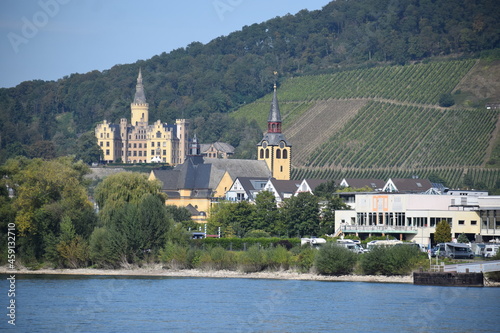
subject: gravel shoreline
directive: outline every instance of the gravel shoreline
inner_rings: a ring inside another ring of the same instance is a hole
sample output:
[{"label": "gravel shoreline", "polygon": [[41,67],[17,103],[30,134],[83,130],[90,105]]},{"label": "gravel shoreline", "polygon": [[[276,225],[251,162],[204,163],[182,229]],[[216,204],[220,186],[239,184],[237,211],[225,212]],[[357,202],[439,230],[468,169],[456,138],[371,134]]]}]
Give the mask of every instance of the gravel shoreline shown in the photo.
[{"label": "gravel shoreline", "polygon": [[210,278],[232,278],[265,279],[300,280],[323,281],[365,282],[388,283],[413,283],[413,279],[412,275],[402,276],[388,276],[356,275],[326,276],[309,273],[302,273],[291,271],[277,271],[275,272],[267,271],[252,273],[246,273],[238,271],[220,270],[200,270],[194,269],[182,270],[164,269],[159,265],[151,267],[124,269],[95,269],[91,268],[75,269],[47,269],[31,270],[24,268],[13,270],[8,269],[6,266],[0,268],[0,274],[22,274],[45,275],[83,275],[106,276],[124,276],[179,277]]},{"label": "gravel shoreline", "polygon": [[[55,269],[45,268],[37,270],[30,270],[26,268],[19,268],[12,270],[5,266],[0,266],[0,274],[47,275],[70,275],[93,276],[130,276],[153,277],[180,277],[203,278],[234,278],[257,279],[300,280],[311,281],[355,282],[386,283],[398,283],[413,284],[413,275],[397,276],[367,275],[355,275],[327,276],[310,273],[301,273],[294,271],[267,271],[251,273],[245,273],[240,271],[220,270],[209,270],[187,269],[185,270],[165,269],[160,265],[138,268],[106,269],[83,268],[79,269]],[[484,287],[500,287],[500,282],[485,281]]]}]

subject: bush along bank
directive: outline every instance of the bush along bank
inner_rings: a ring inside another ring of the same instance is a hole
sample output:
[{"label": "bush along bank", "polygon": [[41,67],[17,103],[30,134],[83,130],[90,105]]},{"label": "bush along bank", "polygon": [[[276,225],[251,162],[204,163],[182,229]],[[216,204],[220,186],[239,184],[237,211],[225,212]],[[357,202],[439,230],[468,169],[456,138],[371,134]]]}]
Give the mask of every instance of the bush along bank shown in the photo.
[{"label": "bush along bank", "polygon": [[352,274],[352,273],[370,275],[407,275],[427,263],[427,256],[414,247],[404,246],[385,247],[375,248],[371,252],[363,254],[356,254],[345,248],[328,243],[318,249],[305,246],[296,245],[290,248],[276,242],[270,242],[265,246],[257,242],[250,245],[241,246],[246,250],[229,250],[219,245],[211,244],[212,246],[198,242],[198,246],[169,243],[160,251],[160,260],[164,268],[169,269],[231,270],[249,273],[265,271],[277,271],[290,270],[305,273],[314,273],[334,276]]}]

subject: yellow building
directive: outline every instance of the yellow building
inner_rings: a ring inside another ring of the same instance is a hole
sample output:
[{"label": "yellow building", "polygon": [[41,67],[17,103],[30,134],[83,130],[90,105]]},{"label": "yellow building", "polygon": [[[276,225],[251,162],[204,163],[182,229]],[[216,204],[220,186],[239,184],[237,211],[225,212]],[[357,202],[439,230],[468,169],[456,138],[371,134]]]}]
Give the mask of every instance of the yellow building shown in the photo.
[{"label": "yellow building", "polygon": [[95,133],[98,143],[102,150],[101,162],[108,163],[120,161],[126,163],[143,163],[160,162],[175,165],[183,163],[187,154],[189,130],[189,122],[185,119],[177,119],[174,125],[169,125],[158,120],[150,126],[149,121],[149,105],[146,101],[142,79],[142,74],[140,70],[138,75],[134,100],[131,104],[131,119],[130,124],[126,118],[122,118],[119,125],[110,123],[106,120],[96,126]]},{"label": "yellow building", "polygon": [[274,93],[269,115],[267,132],[261,141],[258,145],[258,160],[262,160],[265,161],[272,174],[272,177],[278,180],[290,180],[291,168],[291,162],[292,146],[281,132],[281,126],[282,124],[277,95],[276,83],[274,86]]}]

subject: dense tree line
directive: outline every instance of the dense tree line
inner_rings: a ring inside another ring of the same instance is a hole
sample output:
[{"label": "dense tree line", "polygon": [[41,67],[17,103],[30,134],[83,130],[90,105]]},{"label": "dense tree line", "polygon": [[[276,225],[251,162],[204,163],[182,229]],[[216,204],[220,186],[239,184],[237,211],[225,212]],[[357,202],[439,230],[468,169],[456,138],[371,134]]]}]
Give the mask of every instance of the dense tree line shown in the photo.
[{"label": "dense tree line", "polygon": [[275,196],[270,192],[266,191],[261,192],[256,196],[255,205],[246,201],[236,202],[222,202],[213,207],[208,221],[209,231],[215,233],[220,229],[224,237],[250,237],[257,231],[262,231],[266,235],[291,238],[296,237],[307,237],[335,233],[335,210],[347,209],[346,204],[334,193],[338,190],[332,180],[320,186],[318,190],[314,195],[309,193],[300,193],[296,196],[285,199],[277,208]]},{"label": "dense tree line", "polygon": [[[147,99],[150,104],[151,119],[171,122],[178,118],[208,118],[211,113],[227,113],[268,93],[274,80],[273,71],[277,70],[282,77],[338,70],[350,66],[383,62],[404,63],[434,56],[455,53],[469,54],[499,47],[498,5],[492,0],[444,0],[440,1],[424,0],[351,0],[332,2],[319,11],[301,11],[295,15],[287,15],[249,26],[227,36],[217,38],[206,44],[194,42],[185,47],[128,65],[117,65],[103,72],[95,71],[84,74],[72,74],[55,82],[27,81],[14,88],[0,90],[0,160],[5,161],[7,157],[18,155],[49,158],[74,152],[81,134],[92,130],[96,123],[105,119],[115,122],[122,117],[129,117],[129,105],[132,100],[137,72],[142,66]],[[221,139],[239,142],[245,141],[219,127]],[[199,135],[202,141],[209,140],[209,136]]]}]

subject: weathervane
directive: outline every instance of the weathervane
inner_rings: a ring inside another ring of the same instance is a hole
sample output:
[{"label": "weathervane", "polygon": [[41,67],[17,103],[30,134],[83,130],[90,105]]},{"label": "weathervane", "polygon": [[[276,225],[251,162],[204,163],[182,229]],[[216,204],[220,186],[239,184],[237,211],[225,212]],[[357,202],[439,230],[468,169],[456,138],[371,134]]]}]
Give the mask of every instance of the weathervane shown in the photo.
[{"label": "weathervane", "polygon": [[274,79],[275,77],[274,84],[274,89],[278,88],[277,87],[277,85],[276,81],[277,83],[277,78],[278,72],[276,71],[272,72],[274,73]]}]

